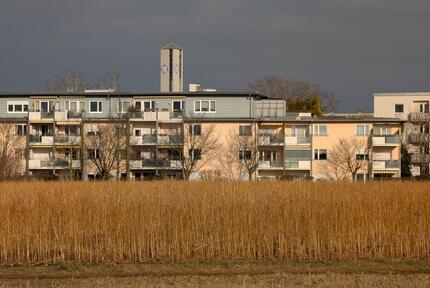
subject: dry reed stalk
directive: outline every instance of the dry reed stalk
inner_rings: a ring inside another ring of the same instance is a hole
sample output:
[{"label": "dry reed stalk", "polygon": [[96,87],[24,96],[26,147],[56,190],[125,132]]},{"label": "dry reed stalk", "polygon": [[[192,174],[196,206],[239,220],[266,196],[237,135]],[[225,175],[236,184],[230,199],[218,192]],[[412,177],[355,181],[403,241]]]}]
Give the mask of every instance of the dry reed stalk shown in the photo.
[{"label": "dry reed stalk", "polygon": [[0,183],[0,263],[39,263],[63,261],[90,262],[132,262],[194,260],[314,260],[394,259],[430,259],[430,188],[428,184],[409,182],[356,184],[352,183],[328,183],[263,182],[249,183],[225,182],[167,182],[127,183],[99,182],[95,183],[68,182],[62,183]]}]

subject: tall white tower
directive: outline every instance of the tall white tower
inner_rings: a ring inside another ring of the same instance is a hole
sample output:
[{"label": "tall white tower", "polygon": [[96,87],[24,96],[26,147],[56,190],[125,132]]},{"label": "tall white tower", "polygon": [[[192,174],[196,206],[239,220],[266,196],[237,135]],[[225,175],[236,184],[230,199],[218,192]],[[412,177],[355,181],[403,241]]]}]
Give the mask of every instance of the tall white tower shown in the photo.
[{"label": "tall white tower", "polygon": [[160,75],[160,92],[183,92],[183,49],[173,43],[169,43],[169,44],[161,48],[160,54],[161,58]]}]

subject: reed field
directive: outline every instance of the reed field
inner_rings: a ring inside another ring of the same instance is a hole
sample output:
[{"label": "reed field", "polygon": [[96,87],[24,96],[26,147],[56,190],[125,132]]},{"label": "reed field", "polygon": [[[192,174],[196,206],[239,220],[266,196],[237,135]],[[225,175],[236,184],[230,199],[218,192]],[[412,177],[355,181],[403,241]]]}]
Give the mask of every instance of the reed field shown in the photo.
[{"label": "reed field", "polygon": [[198,182],[164,181],[158,182],[124,183],[110,182],[38,182],[0,183],[0,264],[28,263],[34,265],[44,263],[159,263],[179,261],[328,261],[336,261],[398,259],[430,260],[430,184],[415,182],[373,182],[365,184],[320,182],[315,183],[293,182]]}]

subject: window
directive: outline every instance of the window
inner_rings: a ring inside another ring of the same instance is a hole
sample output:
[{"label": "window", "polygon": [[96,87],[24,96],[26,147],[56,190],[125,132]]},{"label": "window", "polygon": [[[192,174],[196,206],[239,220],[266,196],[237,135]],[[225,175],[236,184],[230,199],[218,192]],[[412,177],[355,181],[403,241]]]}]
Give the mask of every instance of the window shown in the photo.
[{"label": "window", "polygon": [[173,101],[172,104],[172,112],[181,112],[183,109],[183,105],[184,105],[183,101]]},{"label": "window", "polygon": [[250,136],[252,134],[251,125],[240,125],[239,128],[239,135],[242,136]]},{"label": "window", "polygon": [[315,125],[315,136],[325,136],[329,135],[327,133],[327,125],[323,124],[325,125]]},{"label": "window", "polygon": [[17,148],[19,149],[15,149],[15,154],[17,159],[25,159],[25,149]]},{"label": "window", "polygon": [[66,101],[65,104],[65,109],[72,112],[78,112],[79,110],[80,102],[78,101]]},{"label": "window", "polygon": [[181,158],[181,151],[174,149],[168,149],[168,159],[171,160],[180,160]]},{"label": "window", "polygon": [[369,155],[365,153],[357,153],[356,156],[356,160],[369,160]]},{"label": "window", "polygon": [[215,100],[198,100],[194,101],[194,111],[197,113],[215,113],[216,111],[216,105]]},{"label": "window", "polygon": [[359,182],[365,182],[366,180],[366,174],[362,173],[358,173],[360,174],[356,174],[356,181]]},{"label": "window", "polygon": [[89,149],[88,152],[88,158],[91,159],[98,159],[100,158],[100,154],[99,149]]},{"label": "window", "polygon": [[39,105],[40,105],[40,111],[45,113],[50,112],[50,106],[49,101],[41,101]]},{"label": "window", "polygon": [[118,101],[118,107],[117,112],[120,113],[125,113],[129,111],[130,107],[130,101]]},{"label": "window", "polygon": [[28,101],[8,101],[7,104],[8,110],[7,108],[8,113],[19,113],[28,112]]},{"label": "window", "polygon": [[367,125],[357,125],[356,128],[356,136],[368,136],[369,134],[369,126]]},{"label": "window", "polygon": [[327,160],[327,149],[315,149],[314,158],[316,160]]},{"label": "window", "polygon": [[90,112],[93,113],[102,113],[102,102],[100,101],[90,101]]},{"label": "window", "polygon": [[135,101],[135,109],[138,111],[142,111],[149,112],[153,111],[153,107],[155,106],[155,102],[153,101]]},{"label": "window", "polygon": [[395,104],[395,113],[403,113],[404,111],[404,105],[402,104]]},{"label": "window", "polygon": [[16,125],[16,130],[15,134],[21,136],[25,136],[27,131],[26,132],[27,126],[28,125],[22,124],[18,124],[20,125]]},{"label": "window", "polygon": [[65,127],[65,131],[66,135],[73,136],[77,136],[78,134],[78,126],[72,125],[68,125],[66,126]]},{"label": "window", "polygon": [[244,150],[243,149],[239,150],[239,160],[251,160],[252,155],[252,151],[248,150]]},{"label": "window", "polygon": [[200,160],[201,158],[201,149],[190,149],[189,152],[189,157],[193,159],[194,160]]},{"label": "window", "polygon": [[292,135],[291,136],[295,137],[304,138],[309,136],[308,129],[309,128],[305,127],[295,126],[297,127],[292,127],[292,132],[291,130]]},{"label": "window", "polygon": [[200,124],[193,124],[195,125],[190,125],[189,128],[189,134],[192,135],[197,135],[195,136],[201,135],[202,131],[201,126]]},{"label": "window", "polygon": [[265,161],[277,161],[278,155],[278,153],[276,151],[264,150],[260,152],[260,160]]},{"label": "window", "polygon": [[374,135],[390,135],[391,133],[391,129],[388,127],[375,127],[373,132]]}]

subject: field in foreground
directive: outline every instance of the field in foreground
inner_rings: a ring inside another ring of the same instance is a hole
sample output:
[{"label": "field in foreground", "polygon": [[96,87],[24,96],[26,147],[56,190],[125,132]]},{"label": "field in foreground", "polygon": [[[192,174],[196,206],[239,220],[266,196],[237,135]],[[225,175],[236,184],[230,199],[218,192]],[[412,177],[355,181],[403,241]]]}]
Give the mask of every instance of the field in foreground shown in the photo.
[{"label": "field in foreground", "polygon": [[410,287],[418,288],[430,287],[430,262],[415,261],[380,261],[376,262],[368,261],[358,262],[330,262],[326,263],[308,262],[253,262],[247,263],[239,262],[150,264],[94,265],[72,265],[63,263],[44,267],[6,267],[0,268],[0,288],[19,287],[110,287],[273,287],[332,287],[337,288],[360,287],[364,288],[383,287]]},{"label": "field in foreground", "polygon": [[0,264],[7,265],[21,263],[36,265],[62,263],[152,263],[183,261],[257,261],[310,260],[314,261],[372,259],[407,259],[430,260],[430,190],[428,184],[409,182],[356,184],[352,183],[303,183],[269,182],[247,183],[212,182],[191,183],[187,182],[116,183],[109,182],[90,183],[57,182],[53,183],[0,183]]}]

